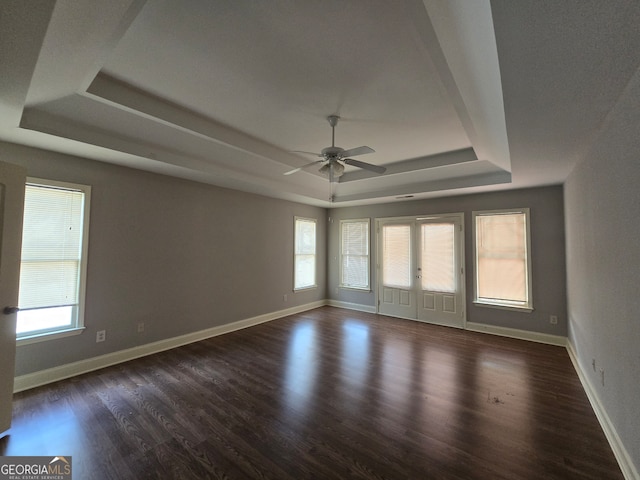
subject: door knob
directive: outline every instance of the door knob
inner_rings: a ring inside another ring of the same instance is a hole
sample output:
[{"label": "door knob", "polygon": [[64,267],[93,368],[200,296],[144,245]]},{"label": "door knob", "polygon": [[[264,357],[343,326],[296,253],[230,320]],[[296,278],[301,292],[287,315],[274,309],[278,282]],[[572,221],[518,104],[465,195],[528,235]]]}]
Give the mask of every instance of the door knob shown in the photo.
[{"label": "door knob", "polygon": [[3,313],[7,315],[8,315],[16,313],[19,311],[19,307],[15,306],[6,306],[5,308],[4,306]]}]

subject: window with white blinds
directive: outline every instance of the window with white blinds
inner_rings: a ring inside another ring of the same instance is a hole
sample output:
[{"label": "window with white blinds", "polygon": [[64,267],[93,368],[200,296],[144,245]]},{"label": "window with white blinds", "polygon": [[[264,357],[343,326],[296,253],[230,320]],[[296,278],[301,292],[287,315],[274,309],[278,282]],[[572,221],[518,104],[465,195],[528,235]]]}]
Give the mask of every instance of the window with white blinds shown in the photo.
[{"label": "window with white blinds", "polygon": [[474,212],[476,285],[475,300],[480,303],[527,309],[532,309],[529,227],[529,209],[518,209],[518,210],[483,212]]},{"label": "window with white blinds", "polygon": [[412,287],[411,268],[411,225],[395,225],[391,224],[382,226],[383,256],[382,262],[383,278],[383,286],[406,289]]},{"label": "window with white blinds", "polygon": [[340,225],[341,245],[341,287],[368,290],[370,289],[369,280],[369,239],[370,223],[369,219],[360,219],[358,220],[343,220]]},{"label": "window with white blinds", "polygon": [[41,180],[30,180],[25,187],[25,196],[19,296],[19,309],[16,332],[18,338],[56,332],[83,327],[82,312],[87,245],[88,213],[90,190],[88,186]]},{"label": "window with white blinds", "polygon": [[295,234],[294,242],[295,246],[294,259],[294,290],[316,287],[316,220],[296,217],[295,220]]}]

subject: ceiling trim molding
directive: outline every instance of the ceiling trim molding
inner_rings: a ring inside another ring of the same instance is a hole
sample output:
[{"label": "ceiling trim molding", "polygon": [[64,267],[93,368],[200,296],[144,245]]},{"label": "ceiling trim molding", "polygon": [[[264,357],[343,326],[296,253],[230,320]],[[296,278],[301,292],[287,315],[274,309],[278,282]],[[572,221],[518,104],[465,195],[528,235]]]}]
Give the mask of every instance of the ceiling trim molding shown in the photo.
[{"label": "ceiling trim molding", "polygon": [[[478,161],[477,156],[472,148],[468,148],[455,151],[442,153],[383,165],[386,169],[385,176],[446,166],[454,165],[467,162]],[[343,183],[365,179],[379,177],[376,173],[361,169],[346,173],[339,178],[339,183]]]},{"label": "ceiling trim molding", "polygon": [[373,192],[369,191],[363,193],[342,195],[336,194],[334,198],[334,203],[338,203],[369,199],[373,199],[383,197],[389,197],[393,198],[404,195],[418,195],[422,193],[453,190],[471,187],[475,187],[510,183],[512,181],[511,172],[500,171],[498,172],[484,173],[482,174],[434,181],[400,185],[383,190]]}]

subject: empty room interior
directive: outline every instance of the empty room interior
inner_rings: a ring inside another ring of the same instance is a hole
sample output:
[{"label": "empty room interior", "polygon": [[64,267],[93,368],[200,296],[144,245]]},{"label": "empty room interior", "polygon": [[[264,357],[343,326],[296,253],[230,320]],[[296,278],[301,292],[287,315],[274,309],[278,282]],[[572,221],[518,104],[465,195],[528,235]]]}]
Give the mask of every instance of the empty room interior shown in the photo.
[{"label": "empty room interior", "polygon": [[152,0],[4,0],[0,5],[0,359],[0,458],[45,457],[73,469],[73,479],[127,478],[619,479],[640,480],[640,222],[640,4],[635,0],[348,0],[344,1]]}]

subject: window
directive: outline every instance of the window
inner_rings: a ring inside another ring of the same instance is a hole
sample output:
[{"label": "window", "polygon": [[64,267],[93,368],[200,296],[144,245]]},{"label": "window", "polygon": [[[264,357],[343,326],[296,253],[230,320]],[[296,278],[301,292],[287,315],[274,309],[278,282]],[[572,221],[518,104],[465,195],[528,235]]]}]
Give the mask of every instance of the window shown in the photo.
[{"label": "window", "polygon": [[475,244],[475,264],[476,270],[475,303],[532,310],[530,245],[529,224],[529,209],[517,209],[517,210],[482,212],[474,212]]},{"label": "window", "polygon": [[295,237],[294,241],[295,245],[294,264],[294,290],[298,290],[315,287],[316,285],[316,220],[296,217],[295,220]]},{"label": "window", "polygon": [[19,294],[19,308],[16,331],[18,340],[38,341],[66,335],[80,333],[83,326],[84,288],[87,254],[90,187],[46,180],[28,179],[25,191],[24,217]]},{"label": "window", "polygon": [[369,290],[369,236],[370,226],[369,219],[364,219],[360,220],[342,220],[340,229],[341,239],[341,287]]}]

